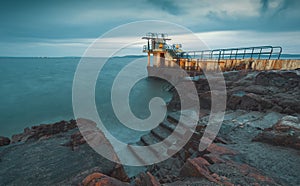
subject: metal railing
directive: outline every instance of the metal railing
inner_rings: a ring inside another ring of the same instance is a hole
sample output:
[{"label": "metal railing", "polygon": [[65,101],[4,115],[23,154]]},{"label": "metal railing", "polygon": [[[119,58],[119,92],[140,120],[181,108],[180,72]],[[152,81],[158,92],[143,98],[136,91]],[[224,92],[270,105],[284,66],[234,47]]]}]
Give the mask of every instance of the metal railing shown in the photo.
[{"label": "metal railing", "polygon": [[218,60],[218,61],[222,59],[243,59],[247,58],[256,59],[280,59],[280,58],[282,51],[282,47],[278,46],[257,46],[255,47],[248,47],[238,48],[218,49],[211,50],[193,51],[189,51],[188,50],[187,55],[192,57],[193,58],[202,59],[200,60],[211,59]]}]

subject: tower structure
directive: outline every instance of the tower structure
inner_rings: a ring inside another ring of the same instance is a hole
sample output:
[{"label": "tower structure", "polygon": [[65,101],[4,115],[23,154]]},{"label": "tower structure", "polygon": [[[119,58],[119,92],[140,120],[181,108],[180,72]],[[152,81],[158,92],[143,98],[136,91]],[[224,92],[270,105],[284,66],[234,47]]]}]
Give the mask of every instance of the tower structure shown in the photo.
[{"label": "tower structure", "polygon": [[169,48],[166,42],[167,40],[171,40],[172,39],[168,38],[167,34],[161,33],[149,33],[144,37],[141,38],[147,40],[147,45],[144,45],[143,49],[143,53],[144,52],[148,53],[148,68],[150,65],[150,59],[151,53],[153,56],[153,66],[156,67],[163,67],[165,64],[165,60],[168,49]]}]

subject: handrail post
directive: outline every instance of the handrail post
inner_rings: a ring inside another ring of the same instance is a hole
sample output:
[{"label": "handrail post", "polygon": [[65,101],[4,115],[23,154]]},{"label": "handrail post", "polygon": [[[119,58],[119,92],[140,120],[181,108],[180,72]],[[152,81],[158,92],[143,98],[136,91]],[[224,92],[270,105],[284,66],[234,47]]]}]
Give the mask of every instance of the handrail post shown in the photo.
[{"label": "handrail post", "polygon": [[254,49],[254,47],[252,47],[251,57],[250,57],[252,60]]},{"label": "handrail post", "polygon": [[271,50],[269,55],[269,59],[270,61],[273,51],[273,47],[271,47]]},{"label": "handrail post", "polygon": [[279,47],[280,49],[278,56],[278,58],[279,60],[282,52],[282,47]]},{"label": "handrail post", "polygon": [[260,51],[258,55],[258,59],[260,59],[261,54],[262,50],[262,47],[260,47]]},{"label": "handrail post", "polygon": [[244,60],[245,57],[246,49],[244,49],[243,58]]},{"label": "handrail post", "polygon": [[222,51],[223,55],[222,54],[222,59],[224,59],[225,52],[224,48]]}]

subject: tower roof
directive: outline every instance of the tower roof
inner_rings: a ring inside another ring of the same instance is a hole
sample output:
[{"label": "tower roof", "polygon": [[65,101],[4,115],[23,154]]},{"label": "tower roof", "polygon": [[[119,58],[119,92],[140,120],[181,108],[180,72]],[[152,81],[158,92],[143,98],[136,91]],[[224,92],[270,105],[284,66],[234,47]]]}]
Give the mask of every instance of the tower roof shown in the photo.
[{"label": "tower roof", "polygon": [[155,39],[170,40],[171,40],[166,33],[152,33],[150,32],[146,34],[147,35],[141,38],[144,39],[148,39],[146,40]]}]

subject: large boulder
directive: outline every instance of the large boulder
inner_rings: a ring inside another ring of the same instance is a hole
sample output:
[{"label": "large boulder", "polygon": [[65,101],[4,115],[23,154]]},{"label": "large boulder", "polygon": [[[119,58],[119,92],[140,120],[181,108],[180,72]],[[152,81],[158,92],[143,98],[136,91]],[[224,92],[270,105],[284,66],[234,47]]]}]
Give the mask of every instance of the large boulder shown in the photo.
[{"label": "large boulder", "polygon": [[264,129],[262,133],[258,134],[253,140],[254,141],[262,142],[278,146],[282,146],[294,148],[300,150],[300,121],[298,117],[292,116],[285,116],[279,120],[275,125],[269,128]]}]

